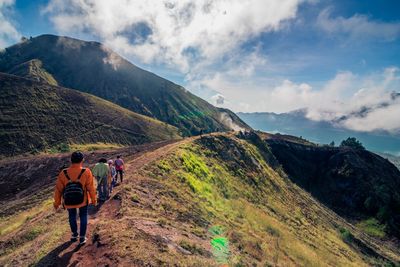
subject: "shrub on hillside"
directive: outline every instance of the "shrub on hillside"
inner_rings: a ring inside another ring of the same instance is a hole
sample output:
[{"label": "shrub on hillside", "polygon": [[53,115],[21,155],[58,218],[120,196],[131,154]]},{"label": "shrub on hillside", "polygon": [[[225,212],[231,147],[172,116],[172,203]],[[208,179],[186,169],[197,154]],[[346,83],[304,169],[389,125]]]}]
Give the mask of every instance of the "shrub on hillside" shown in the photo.
[{"label": "shrub on hillside", "polygon": [[365,148],[360,141],[359,141],[354,137],[350,137],[342,141],[340,146],[343,147],[352,147],[350,148],[365,150]]}]

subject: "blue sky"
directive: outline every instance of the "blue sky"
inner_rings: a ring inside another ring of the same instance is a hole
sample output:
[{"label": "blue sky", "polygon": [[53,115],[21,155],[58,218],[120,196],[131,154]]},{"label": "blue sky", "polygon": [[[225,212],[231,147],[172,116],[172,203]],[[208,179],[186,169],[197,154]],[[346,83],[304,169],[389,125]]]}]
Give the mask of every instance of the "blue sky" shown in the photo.
[{"label": "blue sky", "polygon": [[[180,0],[151,1],[127,0],[114,1],[100,0],[40,0],[36,1],[16,0],[0,0],[0,45],[4,47],[16,43],[21,36],[34,36],[46,33],[62,34],[87,40],[98,40],[136,64],[184,86],[214,104],[240,111],[262,111],[285,112],[304,108],[308,110],[308,117],[315,120],[333,120],[356,112],[363,107],[371,107],[371,112],[362,117],[350,117],[341,125],[354,130],[367,131],[382,129],[397,132],[400,127],[396,114],[400,114],[400,100],[391,96],[400,90],[400,1],[394,0],[357,1],[353,0],[230,0]],[[380,103],[390,103],[383,107]]]}]

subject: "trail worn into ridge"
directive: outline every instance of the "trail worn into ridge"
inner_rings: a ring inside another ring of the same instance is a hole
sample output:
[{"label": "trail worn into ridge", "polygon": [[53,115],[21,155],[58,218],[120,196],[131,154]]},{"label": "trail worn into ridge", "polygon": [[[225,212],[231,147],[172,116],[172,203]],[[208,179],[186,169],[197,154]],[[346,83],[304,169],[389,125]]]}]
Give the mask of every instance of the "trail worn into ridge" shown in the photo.
[{"label": "trail worn into ridge", "polygon": [[[48,258],[42,259],[36,266],[114,266],[117,264],[120,266],[132,266],[132,263],[124,263],[113,258],[112,253],[107,245],[103,243],[96,231],[99,223],[104,223],[117,218],[120,206],[119,191],[121,191],[122,184],[115,188],[110,200],[99,206],[89,211],[90,216],[88,224],[88,241],[86,245],[81,247],[77,246],[77,243],[66,242],[62,248],[54,253]],[[194,140],[199,137],[192,137],[170,144],[168,144],[154,150],[150,149],[146,152],[144,152],[138,157],[125,163],[126,168],[129,172],[124,179],[124,184],[128,180],[134,183],[140,183],[140,179],[137,175],[138,170],[166,155],[178,147]],[[139,220],[133,222],[136,228],[143,230],[149,227],[149,222]],[[70,237],[69,231],[65,236],[63,240],[68,241]],[[120,226],[116,224],[107,226],[111,229],[115,227],[119,228]]]},{"label": "trail worn into ridge", "polygon": [[[398,251],[382,240],[367,236],[359,229],[327,208],[289,180],[270,168],[258,147],[229,133],[217,133],[200,137],[193,137],[177,141],[172,141],[136,148],[131,148],[122,153],[127,169],[124,182],[115,188],[110,199],[101,205],[89,208],[88,243],[80,248],[77,243],[71,243],[67,211],[53,212],[50,198],[44,203],[10,217],[10,223],[0,221],[5,226],[0,237],[0,266],[221,266],[226,263],[242,266],[380,266],[390,262],[399,263]],[[112,157],[122,151],[104,151],[104,155],[96,154],[93,158]],[[343,228],[353,235],[352,240],[346,241],[339,230]]]}]

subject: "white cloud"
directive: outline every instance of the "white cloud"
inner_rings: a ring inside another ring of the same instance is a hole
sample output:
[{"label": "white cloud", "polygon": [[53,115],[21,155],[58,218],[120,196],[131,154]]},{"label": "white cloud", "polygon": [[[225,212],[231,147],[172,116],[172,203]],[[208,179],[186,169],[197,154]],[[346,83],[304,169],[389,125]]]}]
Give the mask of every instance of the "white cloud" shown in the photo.
[{"label": "white cloud", "polygon": [[106,52],[107,56],[103,58],[103,62],[106,64],[107,64],[111,65],[114,70],[118,70],[118,69],[123,63],[123,59],[116,53],[106,47],[102,46],[103,51]]},{"label": "white cloud", "polygon": [[346,120],[342,124],[347,128],[352,129],[358,131],[366,131],[381,130],[383,129],[392,132],[396,133],[400,133],[400,124],[399,120],[400,108],[400,101],[396,101],[396,102],[387,107],[379,108],[369,113],[364,117],[352,117]]},{"label": "white cloud", "polygon": [[400,93],[393,93],[399,91],[400,83],[399,68],[390,67],[380,73],[376,73],[365,76],[359,76],[349,72],[340,72],[331,80],[318,87],[305,83],[296,83],[284,78],[279,84],[274,84],[267,80],[237,81],[227,73],[217,73],[200,81],[193,81],[189,86],[201,86],[221,93],[225,98],[223,106],[237,111],[254,112],[270,111],[277,112],[288,112],[298,109],[307,109],[307,117],[313,120],[320,120],[333,121],[339,125],[353,130],[364,131],[385,130],[400,133],[400,121],[398,117],[400,113]]},{"label": "white cloud", "polygon": [[0,0],[0,48],[3,48],[18,40],[21,36],[10,19],[9,19],[7,15],[11,10],[15,2],[15,0]]},{"label": "white cloud", "polygon": [[211,97],[212,103],[213,104],[217,106],[223,106],[225,102],[225,98],[224,96],[220,94],[217,94]]},{"label": "white cloud", "polygon": [[[112,1],[106,0],[51,0],[44,11],[49,17],[59,31],[64,34],[88,31],[100,37],[105,44],[125,55],[133,55],[145,63],[159,62],[176,66],[181,70],[186,72],[194,65],[206,62],[210,63],[217,58],[221,58],[226,54],[236,49],[245,41],[263,32],[280,30],[282,23],[295,17],[299,5],[303,0],[185,0],[151,0],[147,1],[131,0]],[[132,33],[144,25],[147,30],[145,36],[139,39]]]},{"label": "white cloud", "polygon": [[319,15],[317,20],[317,24],[320,28],[328,33],[335,35],[339,33],[340,34],[344,34],[351,38],[351,40],[370,39],[375,39],[383,41],[394,41],[400,37],[400,21],[392,22],[387,22],[377,21],[371,20],[368,16],[360,14],[356,14],[351,17],[347,18],[341,17],[341,16],[333,18],[331,16],[331,9],[328,8],[322,11]]}]

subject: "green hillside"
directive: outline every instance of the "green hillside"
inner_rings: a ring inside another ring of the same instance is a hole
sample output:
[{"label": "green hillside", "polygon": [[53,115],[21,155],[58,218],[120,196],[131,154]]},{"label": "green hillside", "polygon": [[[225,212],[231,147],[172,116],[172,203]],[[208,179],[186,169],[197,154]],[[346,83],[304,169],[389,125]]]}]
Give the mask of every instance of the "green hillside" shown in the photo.
[{"label": "green hillside", "polygon": [[400,190],[400,172],[392,163],[378,155],[363,149],[355,149],[347,147],[313,146],[275,138],[265,140],[271,151],[291,180],[313,195],[317,199],[340,215],[353,221],[361,222],[377,222],[375,229],[381,228],[379,235],[387,234],[396,236],[400,239]]},{"label": "green hillside", "polygon": [[28,152],[38,152],[48,149],[66,149],[71,144],[94,144],[99,142],[111,144],[127,145],[144,143],[153,141],[179,138],[178,129],[165,123],[127,110],[112,103],[90,95],[73,90],[55,86],[11,75],[0,73],[0,137],[2,141],[0,145],[0,156],[10,156]]},{"label": "green hillside", "polygon": [[[0,225],[4,230],[0,235],[0,264],[49,266],[72,264],[77,261],[95,266],[278,266],[398,266],[400,262],[399,248],[394,242],[370,234],[371,223],[360,225],[344,219],[319,202],[303,189],[290,180],[281,165],[265,142],[256,135],[237,136],[222,134],[206,136],[193,140],[185,140],[173,146],[164,147],[129,162],[131,169],[127,169],[127,182],[116,189],[112,199],[102,206],[90,221],[90,243],[76,251],[73,245],[64,242],[69,238],[65,213],[55,213],[51,211],[51,201],[45,201],[33,207],[14,214],[9,212],[0,220]],[[48,221],[57,221],[59,227],[49,226]]]},{"label": "green hillside", "polygon": [[89,93],[110,101],[137,113],[153,117],[176,126],[186,135],[193,135],[204,132],[222,131],[240,127],[249,127],[234,114],[221,110],[189,92],[184,88],[154,74],[141,69],[132,64],[115,53],[96,42],[87,42],[66,37],[60,37],[52,35],[42,35],[7,48],[0,56],[0,72],[16,73],[15,70],[33,60],[41,63],[41,68],[51,75],[59,85]]}]

